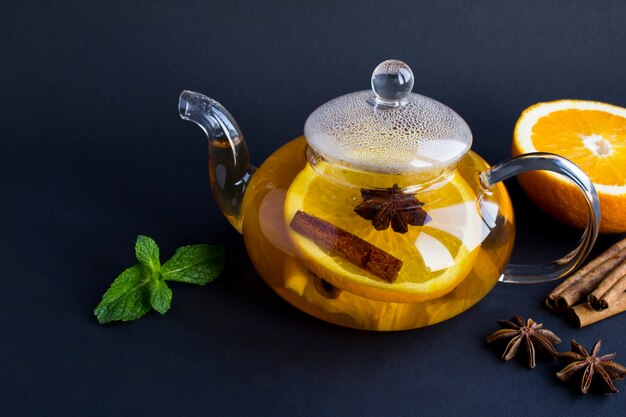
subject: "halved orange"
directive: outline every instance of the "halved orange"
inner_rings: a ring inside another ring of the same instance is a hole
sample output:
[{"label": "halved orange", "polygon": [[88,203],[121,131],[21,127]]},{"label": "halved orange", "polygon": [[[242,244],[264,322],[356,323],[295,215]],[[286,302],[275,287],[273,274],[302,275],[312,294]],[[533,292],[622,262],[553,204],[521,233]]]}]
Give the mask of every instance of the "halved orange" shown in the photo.
[{"label": "halved orange", "polygon": [[[601,102],[578,100],[561,100],[535,104],[524,111],[515,126],[512,151],[513,155],[539,151],[559,154],[577,164],[589,177],[594,184],[599,196],[601,208],[600,233],[626,232],[626,109]],[[562,176],[550,172],[538,171],[520,175],[519,181],[528,196],[541,208],[554,217],[566,223],[581,228],[586,224],[587,214],[586,205],[576,186]]]},{"label": "halved orange", "polygon": [[299,255],[310,270],[333,285],[355,294],[375,300],[397,302],[417,302],[433,299],[449,293],[465,278],[472,268],[480,247],[482,223],[476,204],[476,196],[473,190],[459,174],[452,174],[448,181],[420,192],[415,196],[424,204],[423,208],[433,220],[422,226],[409,226],[409,231],[403,235],[390,229],[376,231],[371,222],[358,216],[353,209],[363,200],[359,189],[339,186],[315,172],[308,164],[294,180],[287,192],[285,203],[285,219],[288,225],[299,209],[348,231],[401,260],[403,265],[393,283],[386,282],[337,255],[325,251],[314,242],[296,232],[288,226],[290,238]]}]

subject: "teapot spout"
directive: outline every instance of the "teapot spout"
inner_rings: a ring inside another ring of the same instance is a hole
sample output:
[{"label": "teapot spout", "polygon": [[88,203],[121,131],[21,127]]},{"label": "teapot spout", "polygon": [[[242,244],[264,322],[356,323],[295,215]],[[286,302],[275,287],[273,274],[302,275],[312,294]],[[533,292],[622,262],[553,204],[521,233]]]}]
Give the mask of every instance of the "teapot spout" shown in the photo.
[{"label": "teapot spout", "polygon": [[243,221],[241,209],[244,194],[247,186],[256,168],[249,163],[248,149],[240,129],[233,117],[221,104],[211,98],[199,93],[185,90],[181,94],[179,98],[179,115],[185,120],[191,121],[200,126],[208,137],[209,147],[209,170],[211,186],[220,210],[241,234]]}]

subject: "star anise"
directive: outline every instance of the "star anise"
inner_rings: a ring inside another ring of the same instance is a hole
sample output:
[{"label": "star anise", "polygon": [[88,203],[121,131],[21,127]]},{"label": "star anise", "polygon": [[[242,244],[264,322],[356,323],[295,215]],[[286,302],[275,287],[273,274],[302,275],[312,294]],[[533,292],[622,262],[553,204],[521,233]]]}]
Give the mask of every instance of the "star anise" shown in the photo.
[{"label": "star anise", "polygon": [[404,193],[399,186],[395,183],[392,187],[384,190],[373,190],[361,189],[363,201],[353,210],[360,216],[367,220],[370,220],[376,230],[384,230],[388,228],[390,224],[395,232],[402,233],[407,233],[409,225],[419,226],[423,225],[427,220],[427,213],[421,208],[424,204],[417,199],[414,195]]},{"label": "star anise", "polygon": [[616,353],[598,356],[601,346],[601,340],[596,341],[590,355],[586,349],[574,340],[571,341],[572,352],[565,352],[557,354],[558,359],[567,366],[555,375],[560,379],[567,382],[572,382],[580,377],[581,381],[579,387],[581,393],[586,395],[593,381],[603,392],[610,393],[617,393],[618,391],[611,380],[623,380],[626,376],[626,368],[619,364],[613,361]]},{"label": "star anise", "polygon": [[536,350],[554,357],[556,350],[553,343],[560,343],[560,339],[551,331],[543,329],[541,323],[537,323],[530,318],[526,321],[520,316],[514,316],[509,321],[503,320],[496,320],[502,328],[487,336],[487,343],[492,344],[509,340],[502,356],[503,360],[507,361],[513,358],[518,352],[522,344],[526,352],[528,364],[530,368],[535,368],[535,363]]}]

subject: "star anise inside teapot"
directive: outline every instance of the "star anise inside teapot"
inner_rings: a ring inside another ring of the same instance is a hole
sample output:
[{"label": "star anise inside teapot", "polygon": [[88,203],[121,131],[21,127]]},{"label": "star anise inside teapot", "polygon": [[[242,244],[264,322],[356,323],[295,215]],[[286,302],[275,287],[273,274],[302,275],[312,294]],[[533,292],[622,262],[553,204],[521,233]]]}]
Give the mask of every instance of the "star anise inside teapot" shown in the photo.
[{"label": "star anise inside teapot", "polygon": [[390,224],[394,231],[400,233],[407,233],[409,225],[417,226],[421,226],[425,224],[429,218],[426,212],[421,208],[424,204],[417,199],[414,195],[404,193],[399,186],[395,184],[390,188],[379,190],[375,190],[361,189],[363,201],[353,210],[360,216],[367,220],[370,220],[376,230],[384,230],[388,228]]}]

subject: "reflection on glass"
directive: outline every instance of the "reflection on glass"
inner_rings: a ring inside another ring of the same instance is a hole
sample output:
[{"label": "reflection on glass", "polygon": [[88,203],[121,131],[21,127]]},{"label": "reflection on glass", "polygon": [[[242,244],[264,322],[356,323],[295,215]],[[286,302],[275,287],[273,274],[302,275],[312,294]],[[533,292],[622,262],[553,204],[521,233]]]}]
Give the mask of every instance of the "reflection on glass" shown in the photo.
[{"label": "reflection on glass", "polygon": [[428,268],[433,272],[448,268],[454,265],[454,260],[448,249],[436,238],[422,231],[418,236],[415,242],[415,244],[422,257],[427,268]]},{"label": "reflection on glass", "polygon": [[463,203],[437,209],[433,209],[428,212],[432,220],[427,226],[436,229],[441,230],[458,238],[470,252],[480,245],[483,239],[482,232],[483,221],[476,209],[474,201]]}]

